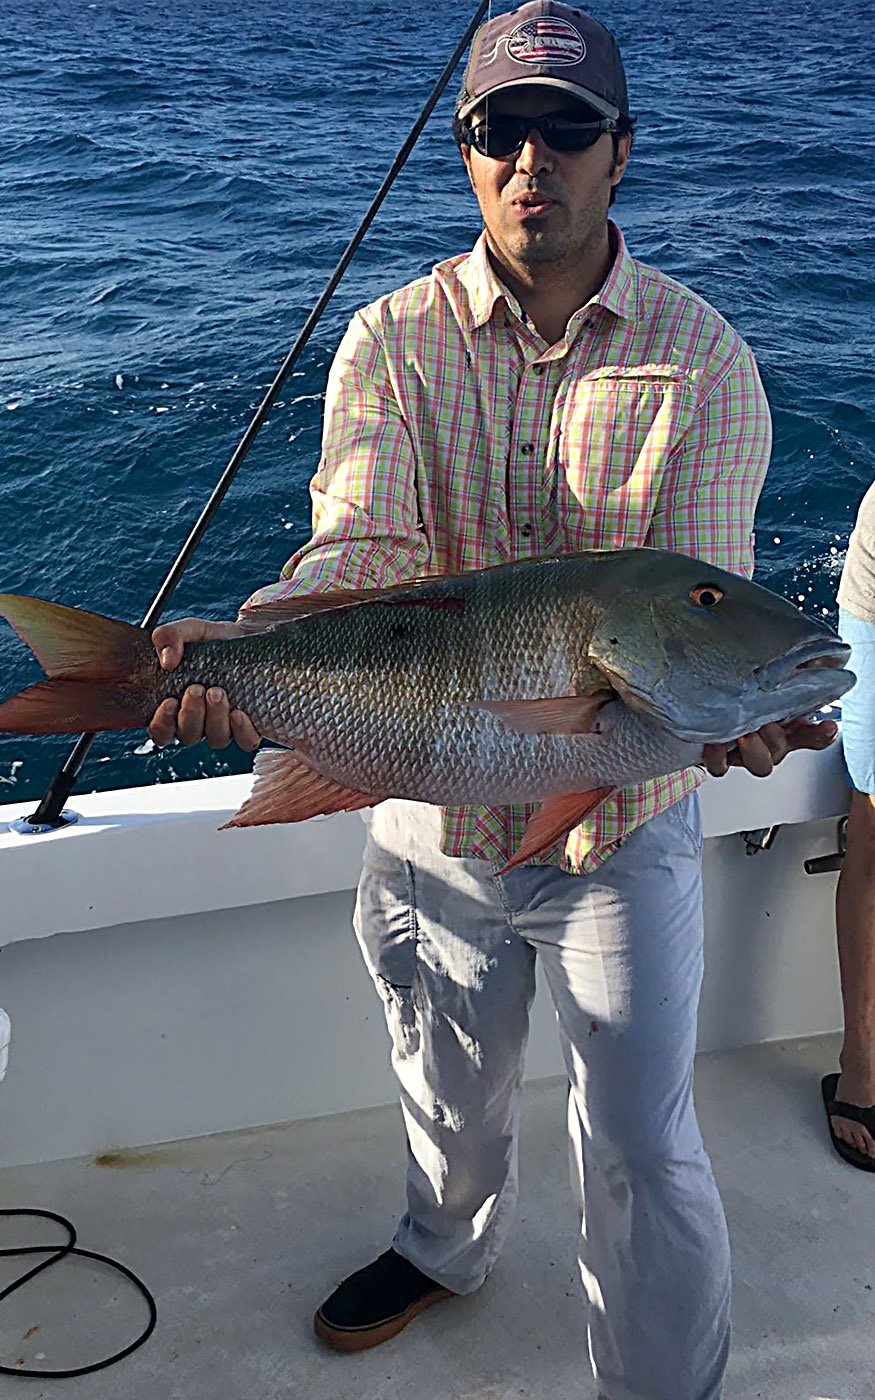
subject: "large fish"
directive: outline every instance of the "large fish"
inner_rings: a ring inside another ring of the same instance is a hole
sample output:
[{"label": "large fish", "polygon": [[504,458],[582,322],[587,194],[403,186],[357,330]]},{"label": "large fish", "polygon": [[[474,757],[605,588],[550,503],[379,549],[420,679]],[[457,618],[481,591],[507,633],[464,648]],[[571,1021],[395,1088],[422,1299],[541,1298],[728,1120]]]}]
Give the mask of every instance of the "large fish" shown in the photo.
[{"label": "large fish", "polygon": [[188,645],[176,671],[161,670],[148,634],[132,625],[35,599],[0,594],[0,611],[34,652],[50,678],[0,704],[0,730],[19,733],[79,732],[144,726],[160,702],[195,683],[222,687],[263,736],[285,747],[257,754],[255,787],[230,826],[292,821],[400,797],[445,805],[541,802],[508,868],[551,846],[615,789],[698,763],[707,742],[727,742],[769,723],[803,715],[841,696],[856,679],[844,666],[850,651],[828,628],[757,584],[686,556],[658,549],[587,552],[519,562],[374,592],[318,594],[254,608],[246,615],[247,636]]}]

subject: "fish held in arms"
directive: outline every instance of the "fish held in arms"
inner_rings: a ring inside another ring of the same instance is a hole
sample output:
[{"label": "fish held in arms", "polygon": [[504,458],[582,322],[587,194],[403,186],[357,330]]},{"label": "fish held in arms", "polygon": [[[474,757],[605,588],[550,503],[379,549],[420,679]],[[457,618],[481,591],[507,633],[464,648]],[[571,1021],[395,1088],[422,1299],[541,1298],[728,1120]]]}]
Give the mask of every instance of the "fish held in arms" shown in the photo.
[{"label": "fish held in arms", "polygon": [[257,753],[253,792],[228,825],[241,826],[294,821],[399,797],[443,805],[541,803],[507,869],[549,848],[616,789],[699,763],[705,743],[729,742],[766,724],[807,714],[845,694],[856,678],[845,666],[850,651],[824,623],[803,616],[794,605],[747,579],[675,552],[642,548],[586,552],[515,562],[454,576],[431,577],[385,590],[325,593],[256,605],[241,617],[246,635],[188,645],[177,670],[162,671],[147,632],[133,625],[21,595],[0,594],[0,612],[33,651],[49,678],[0,703],[0,732],[37,734],[131,728],[147,724],[159,703],[196,683],[224,688],[232,708],[244,710],[262,736],[282,747]]}]

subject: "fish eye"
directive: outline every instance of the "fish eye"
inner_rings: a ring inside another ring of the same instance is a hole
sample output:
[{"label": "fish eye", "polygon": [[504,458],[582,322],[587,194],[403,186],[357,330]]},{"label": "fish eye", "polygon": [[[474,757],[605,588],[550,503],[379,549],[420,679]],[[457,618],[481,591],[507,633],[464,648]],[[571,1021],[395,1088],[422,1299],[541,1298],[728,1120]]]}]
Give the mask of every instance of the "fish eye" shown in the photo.
[{"label": "fish eye", "polygon": [[724,592],[717,584],[703,583],[692,588],[689,595],[690,601],[697,606],[705,608],[713,608],[724,598]]}]

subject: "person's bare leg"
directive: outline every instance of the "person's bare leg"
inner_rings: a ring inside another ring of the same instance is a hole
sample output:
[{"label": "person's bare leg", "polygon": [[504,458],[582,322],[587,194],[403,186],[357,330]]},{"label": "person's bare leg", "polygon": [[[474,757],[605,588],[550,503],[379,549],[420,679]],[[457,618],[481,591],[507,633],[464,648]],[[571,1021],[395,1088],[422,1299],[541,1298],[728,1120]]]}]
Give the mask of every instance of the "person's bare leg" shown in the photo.
[{"label": "person's bare leg", "polygon": [[[854,791],[847,826],[847,848],[838,883],[836,899],[836,919],[844,1014],[844,1039],[840,1060],[841,1072],[835,1098],[862,1107],[875,1106],[875,796]],[[836,1134],[847,1143],[875,1158],[875,1140],[861,1124],[835,1115],[832,1122]]]}]

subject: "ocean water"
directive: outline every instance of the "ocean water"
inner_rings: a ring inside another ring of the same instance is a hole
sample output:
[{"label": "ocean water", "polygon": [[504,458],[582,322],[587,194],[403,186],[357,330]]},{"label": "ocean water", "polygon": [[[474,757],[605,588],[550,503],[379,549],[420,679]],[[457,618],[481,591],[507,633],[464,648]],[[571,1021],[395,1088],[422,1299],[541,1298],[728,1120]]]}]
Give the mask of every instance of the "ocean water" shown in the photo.
[{"label": "ocean water", "polygon": [[[147,0],[5,0],[0,38],[0,271],[4,327],[0,358],[0,591],[22,591],[139,621],[474,9],[462,0],[424,6],[417,0],[201,0],[196,6]],[[817,0],[619,0],[590,7],[619,37],[640,129],[615,213],[635,254],[683,280],[719,308],[753,345],[776,423],[773,463],[758,515],[758,577],[812,613],[835,618],[834,593],[857,503],[875,474],[873,275],[875,268],[875,102],[870,79],[871,0],[851,0],[832,13]],[[449,93],[433,117],[178,589],[166,616],[229,617],[254,588],[271,579],[308,531],[307,483],[317,462],[323,389],[330,358],[353,309],[471,245],[480,226],[449,132]],[[152,750],[142,734],[99,736],[79,780],[84,791],[242,770],[251,761],[234,750]],[[0,802],[37,797],[71,745],[70,740],[0,738]],[[5,624],[0,632],[0,693],[37,679],[38,669]]]}]

